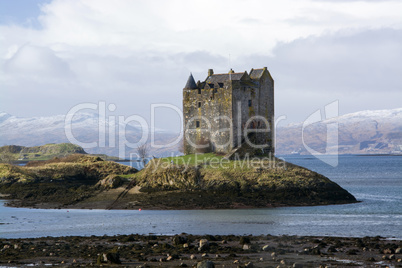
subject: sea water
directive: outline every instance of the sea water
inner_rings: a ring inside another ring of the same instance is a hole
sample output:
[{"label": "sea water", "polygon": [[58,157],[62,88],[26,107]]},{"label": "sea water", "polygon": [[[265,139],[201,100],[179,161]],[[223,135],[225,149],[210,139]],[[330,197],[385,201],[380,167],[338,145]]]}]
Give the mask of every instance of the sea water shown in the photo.
[{"label": "sea water", "polygon": [[391,238],[402,239],[402,156],[339,156],[339,166],[333,167],[328,165],[313,156],[282,156],[287,161],[311,169],[328,177],[350,192],[361,202],[353,204],[324,206],[226,210],[102,210],[32,209],[3,207],[4,202],[0,202],[0,237],[7,238],[25,238],[49,236],[67,236],[78,235],[82,236],[128,234],[134,233],[143,234],[155,234],[170,235],[184,232],[194,234],[234,234],[238,235],[249,234],[258,235],[262,234],[283,235],[352,236],[360,237],[367,236],[381,236]]}]

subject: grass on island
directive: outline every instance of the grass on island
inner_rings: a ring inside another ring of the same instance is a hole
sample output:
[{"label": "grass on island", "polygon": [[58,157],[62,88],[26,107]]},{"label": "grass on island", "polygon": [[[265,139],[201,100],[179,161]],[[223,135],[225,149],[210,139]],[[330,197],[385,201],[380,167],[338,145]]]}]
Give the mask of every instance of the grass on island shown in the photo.
[{"label": "grass on island", "polygon": [[[11,194],[13,199],[21,200],[21,206],[29,206],[40,203],[57,203],[57,206],[62,206],[79,204],[87,199],[91,202],[96,202],[100,200],[109,206],[118,204],[123,208],[136,207],[175,208],[225,208],[243,206],[256,207],[264,207],[274,205],[310,205],[344,203],[356,202],[354,197],[324,176],[301,167],[296,166],[273,157],[252,157],[244,159],[229,160],[220,155],[208,153],[153,159],[139,172],[131,167],[108,161],[103,161],[98,157],[77,154],[60,159],[32,162],[24,167],[15,166],[7,164],[0,164],[0,191],[7,194]],[[108,195],[102,195],[104,189],[114,188],[123,186],[129,188],[136,185],[138,191],[145,195],[126,195],[129,191],[119,192],[112,192]]]},{"label": "grass on island", "polygon": [[39,146],[29,147],[14,145],[8,145],[0,147],[0,162],[7,163],[22,161],[28,161],[35,160],[40,161],[47,160],[51,159],[55,157],[62,157],[73,154],[77,153],[86,154],[83,148],[77,145],[69,143],[65,143],[55,144],[52,143]]},{"label": "grass on island", "polygon": [[150,194],[141,197],[144,204],[157,204],[163,207],[187,207],[192,204],[196,207],[231,207],[237,204],[253,207],[265,207],[273,204],[280,205],[311,205],[345,203],[355,202],[355,198],[339,186],[320,174],[284,161],[273,156],[249,157],[233,160],[226,159],[221,155],[212,153],[194,154],[182,156],[153,159],[138,173],[127,175],[127,178],[140,187],[139,191]]},{"label": "grass on island", "polygon": [[[56,157],[61,158],[71,155],[76,154],[87,154],[83,148],[77,145],[69,143],[65,143],[55,144],[52,143],[39,146],[29,147],[14,145],[8,145],[0,147],[0,163],[24,163],[30,161],[45,161],[53,159]],[[93,156],[97,156],[107,161],[116,161],[121,160],[119,157],[109,156],[105,154],[90,154]]]},{"label": "grass on island", "polygon": [[241,159],[229,160],[220,155],[212,153],[204,154],[193,154],[181,156],[155,159],[151,160],[144,169],[137,173],[128,175],[127,178],[131,178],[147,185],[156,187],[169,184],[173,186],[177,183],[183,186],[189,187],[189,182],[194,186],[198,185],[200,177],[204,181],[214,181],[214,183],[229,182],[237,182],[243,184],[260,178],[260,183],[262,178],[273,180],[280,178],[293,180],[293,173],[288,168],[292,167],[297,169],[298,173],[309,173],[305,176],[311,175],[311,171],[292,165],[274,157],[248,157]]},{"label": "grass on island", "polygon": [[96,182],[105,178],[110,175],[125,175],[137,172],[137,170],[126,165],[122,165],[111,161],[104,161],[99,157],[82,154],[75,154],[62,158],[55,158],[45,161],[31,161],[24,166],[19,166],[0,163],[0,174],[1,182],[20,182],[27,183],[25,182],[62,181],[66,181],[87,180],[96,183]]},{"label": "grass on island", "polygon": [[152,160],[155,162],[150,165],[165,166],[169,163],[169,164],[177,166],[184,166],[191,167],[198,166],[204,169],[225,170],[240,170],[244,171],[257,169],[261,167],[274,167],[285,163],[275,157],[266,155],[262,157],[246,157],[241,159],[231,160],[226,159],[223,155],[219,154],[211,153],[206,153],[204,154],[192,154],[180,156],[162,158]]},{"label": "grass on island", "polygon": [[218,159],[216,160],[220,160],[224,157],[222,155],[218,155],[213,153],[206,153],[204,154],[192,154],[180,156],[172,157],[160,158],[161,161],[165,162],[169,162],[173,161],[173,164],[177,165],[181,165],[185,164],[194,166],[198,165],[202,163],[207,163],[213,160]]}]

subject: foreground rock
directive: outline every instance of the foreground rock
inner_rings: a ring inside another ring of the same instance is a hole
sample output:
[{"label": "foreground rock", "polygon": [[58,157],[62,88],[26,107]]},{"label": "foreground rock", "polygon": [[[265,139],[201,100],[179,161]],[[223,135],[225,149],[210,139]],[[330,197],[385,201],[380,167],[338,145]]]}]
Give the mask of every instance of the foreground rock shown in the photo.
[{"label": "foreground rock", "polygon": [[[401,247],[401,240],[392,240],[376,237],[352,238],[328,237],[272,236],[268,235],[260,236],[247,236],[251,246],[250,250],[243,250],[240,236],[213,236],[209,235],[201,236],[182,234],[188,243],[188,247],[174,243],[174,237],[166,236],[142,235],[133,234],[127,235],[94,237],[52,237],[29,239],[0,239],[0,266],[20,267],[25,266],[48,266],[52,265],[71,266],[78,266],[113,265],[120,264],[124,266],[145,267],[288,267],[402,267],[401,254],[396,253],[396,249]],[[205,252],[198,252],[199,241],[208,238],[214,241]],[[320,253],[316,254],[308,250],[318,248]],[[270,250],[263,250],[263,245],[270,245]]]}]

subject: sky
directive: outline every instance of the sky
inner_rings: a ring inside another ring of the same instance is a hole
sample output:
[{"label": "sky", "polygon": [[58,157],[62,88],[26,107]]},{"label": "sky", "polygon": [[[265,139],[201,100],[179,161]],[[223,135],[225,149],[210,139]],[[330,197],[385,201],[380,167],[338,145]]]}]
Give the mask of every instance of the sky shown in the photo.
[{"label": "sky", "polygon": [[[402,107],[402,1],[382,0],[350,1],[342,0],[224,0],[218,1],[150,0],[0,0],[0,111],[23,117],[65,114],[79,104],[104,102],[115,107],[109,114],[127,116],[138,115],[150,120],[152,104],[170,104],[182,109],[182,90],[191,71],[196,80],[205,80],[208,68],[217,73],[226,73],[232,68],[237,72],[249,71],[253,68],[267,67],[275,81],[275,116],[285,118],[283,124],[300,122],[316,111],[335,101],[339,103],[339,115],[364,110],[390,109]],[[156,127],[177,131],[181,123],[176,111],[170,108],[157,108],[155,112]]]}]

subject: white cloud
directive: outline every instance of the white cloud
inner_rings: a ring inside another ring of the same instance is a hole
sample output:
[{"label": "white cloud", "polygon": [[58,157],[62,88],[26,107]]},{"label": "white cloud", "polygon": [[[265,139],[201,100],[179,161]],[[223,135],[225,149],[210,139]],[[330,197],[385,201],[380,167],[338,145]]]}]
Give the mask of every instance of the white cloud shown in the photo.
[{"label": "white cloud", "polygon": [[[275,56],[271,60],[285,87],[316,91],[319,87],[323,91],[338,91],[343,92],[358,91],[371,92],[384,88],[388,91],[401,91],[402,77],[398,74],[402,73],[402,54],[400,48],[402,41],[402,30],[383,29],[351,33],[340,33],[317,37],[311,37],[303,39],[299,39],[287,44],[279,44],[274,50]],[[299,83],[302,78],[304,83]]]},{"label": "white cloud", "polygon": [[[51,45],[63,44],[76,47],[121,46],[129,50],[142,50],[147,49],[165,52],[171,50],[186,52],[197,50],[209,50],[223,55],[230,51],[235,55],[243,55],[245,44],[248,50],[258,53],[268,53],[275,45],[277,41],[291,41],[297,38],[350,27],[367,28],[397,25],[401,23],[402,19],[399,15],[402,4],[382,2],[372,3],[357,2],[349,3],[316,2],[307,0],[297,1],[286,0],[280,1],[243,1],[239,0],[209,1],[202,0],[188,1],[179,0],[171,1],[156,0],[152,1],[137,1],[121,0],[111,3],[105,0],[96,1],[84,0],[56,0],[43,6],[43,14],[39,20],[43,26],[43,34],[39,41]],[[258,25],[250,23],[250,20],[258,21]],[[310,23],[300,23],[302,19]]]},{"label": "white cloud", "polygon": [[45,77],[52,78],[65,76],[69,77],[71,74],[68,64],[64,61],[55,55],[51,49],[45,47],[41,47],[28,45],[24,45],[15,52],[10,58],[6,60],[4,65],[6,74],[16,75],[21,76],[30,76],[42,79],[47,78]]},{"label": "white cloud", "polygon": [[[391,1],[360,1],[346,2],[301,0],[297,1],[249,1],[233,0],[215,1],[209,0],[141,1],[121,0],[112,2],[105,0],[55,0],[43,6],[39,20],[41,27],[36,29],[15,25],[0,25],[0,89],[2,110],[21,116],[44,115],[64,113],[75,104],[86,101],[95,102],[102,100],[115,103],[122,114],[149,113],[149,104],[157,102],[168,102],[181,107],[182,89],[190,72],[198,79],[204,80],[208,68],[214,68],[218,72],[226,72],[231,66],[240,71],[268,65],[276,82],[277,108],[284,112],[294,102],[282,94],[286,92],[307,104],[294,106],[304,110],[308,104],[321,105],[322,94],[330,98],[348,98],[350,92],[365,93],[364,103],[355,104],[356,108],[369,109],[378,97],[375,93],[380,86],[385,92],[398,92],[401,55],[400,51],[402,18],[400,14],[402,3]],[[295,111],[290,114],[302,114]]]},{"label": "white cloud", "polygon": [[397,108],[401,106],[402,92],[402,69],[402,55],[400,47],[402,40],[402,30],[387,29],[356,31],[341,31],[331,34],[298,39],[288,43],[279,43],[273,50],[273,56],[259,55],[251,55],[240,58],[236,68],[240,68],[245,62],[247,66],[267,64],[275,80],[276,111],[277,115],[287,115],[290,122],[301,121],[307,118],[309,114],[335,100],[339,100],[341,113],[355,112],[360,110]]}]

